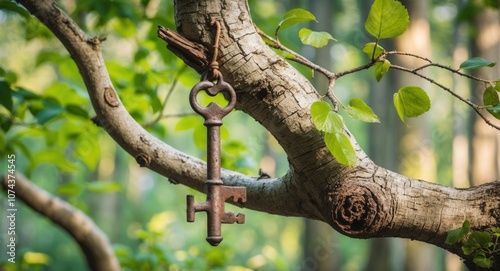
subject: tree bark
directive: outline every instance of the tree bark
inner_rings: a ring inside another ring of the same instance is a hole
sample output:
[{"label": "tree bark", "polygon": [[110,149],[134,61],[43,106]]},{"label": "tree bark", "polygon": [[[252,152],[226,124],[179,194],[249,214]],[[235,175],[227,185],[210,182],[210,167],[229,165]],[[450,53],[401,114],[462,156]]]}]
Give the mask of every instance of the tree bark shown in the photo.
[{"label": "tree bark", "polygon": [[[483,229],[493,226],[500,226],[500,182],[494,182],[468,189],[457,189],[406,177],[375,165],[361,149],[350,132],[346,132],[355,147],[358,160],[354,166],[346,167],[337,162],[326,148],[322,134],[313,126],[309,112],[310,105],[321,98],[308,80],[270,49],[259,36],[250,17],[246,1],[221,1],[184,0],[175,2],[176,28],[182,36],[209,49],[213,43],[213,29],[209,23],[214,19],[219,19],[223,27],[220,42],[219,59],[220,69],[226,81],[233,85],[238,95],[237,109],[242,110],[264,126],[276,138],[287,154],[290,165],[288,173],[277,179],[261,180],[224,169],[222,179],[227,186],[247,186],[247,201],[243,207],[285,216],[299,216],[324,221],[341,233],[355,238],[394,237],[408,238],[436,245],[471,260],[469,256],[464,255],[459,244],[449,245],[444,243],[448,231],[459,227],[465,219],[469,220],[473,229]],[[149,134],[130,117],[114,91],[100,51],[102,45],[100,39],[87,37],[77,25],[50,0],[19,0],[23,5],[43,22],[62,42],[76,62],[84,80],[99,121],[110,136],[137,160],[139,164],[197,190],[204,191],[206,164],[200,160],[182,153]]]}]

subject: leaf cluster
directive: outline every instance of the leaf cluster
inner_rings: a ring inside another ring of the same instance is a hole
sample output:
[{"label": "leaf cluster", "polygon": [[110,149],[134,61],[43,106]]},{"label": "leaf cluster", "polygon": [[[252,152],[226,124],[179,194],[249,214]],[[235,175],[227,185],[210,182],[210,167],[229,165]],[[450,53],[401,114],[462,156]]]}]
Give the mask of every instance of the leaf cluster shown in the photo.
[{"label": "leaf cluster", "polygon": [[[500,100],[498,94],[500,81],[493,83],[466,74],[460,71],[496,66],[496,63],[478,57],[474,57],[462,63],[459,69],[455,70],[433,62],[417,55],[395,51],[389,52],[379,45],[380,39],[393,38],[402,34],[408,29],[410,21],[408,12],[401,2],[396,0],[375,0],[370,9],[369,14],[365,22],[365,30],[375,38],[375,42],[368,42],[362,50],[367,56],[371,62],[363,66],[347,71],[339,73],[332,73],[312,63],[296,53],[281,45],[277,38],[278,31],[299,23],[316,20],[314,15],[304,9],[293,9],[285,14],[276,31],[276,40],[262,33],[272,47],[286,51],[288,58],[311,68],[325,75],[330,81],[326,96],[333,102],[333,108],[329,107],[332,113],[326,112],[327,106],[318,102],[314,103],[311,108],[311,115],[316,128],[325,133],[325,142],[330,151],[339,162],[345,165],[354,165],[355,157],[352,152],[352,145],[342,136],[344,123],[341,117],[333,117],[338,111],[338,104],[347,112],[350,117],[367,122],[379,122],[378,117],[368,105],[359,99],[354,99],[349,102],[349,107],[344,106],[337,97],[333,90],[336,80],[342,76],[373,67],[375,79],[378,83],[391,68],[414,74],[423,78],[443,89],[470,106],[490,125],[499,129],[485,118],[479,110],[484,109],[500,120]],[[462,97],[430,78],[417,71],[432,66],[441,68],[477,81],[486,83],[487,87],[483,98],[484,106],[479,106]],[[429,111],[431,107],[431,101],[425,90],[418,86],[406,86],[399,89],[393,96],[393,103],[401,122],[406,123],[406,118],[412,118],[417,117]],[[395,66],[386,58],[391,55],[403,55],[420,59],[430,63],[414,69]],[[306,29],[302,29],[298,32],[302,42],[319,48],[327,44],[330,39],[331,35],[319,34],[310,35],[313,31]],[[333,131],[328,128],[337,127]]]},{"label": "leaf cluster", "polygon": [[469,221],[465,220],[461,227],[447,233],[446,244],[454,244],[458,242],[462,243],[462,249],[465,255],[473,255],[473,262],[478,266],[482,268],[490,268],[494,265],[496,260],[500,257],[500,228],[494,227],[487,229],[487,231],[477,231],[471,230]]}]

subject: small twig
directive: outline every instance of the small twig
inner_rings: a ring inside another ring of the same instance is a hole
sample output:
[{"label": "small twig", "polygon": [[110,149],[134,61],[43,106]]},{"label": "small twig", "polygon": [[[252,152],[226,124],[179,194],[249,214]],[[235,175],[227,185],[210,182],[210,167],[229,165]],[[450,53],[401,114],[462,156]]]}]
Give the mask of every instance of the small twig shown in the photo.
[{"label": "small twig", "polygon": [[187,112],[185,113],[169,114],[163,115],[162,118],[180,118],[188,116],[195,116],[198,114],[194,112]]},{"label": "small twig", "polygon": [[338,112],[338,100],[335,95],[334,92],[334,88],[336,81],[336,79],[330,79],[329,82],[327,90],[326,95],[332,102],[333,106],[333,110],[336,112]]},{"label": "small twig", "polygon": [[183,67],[175,74],[174,79],[172,83],[162,104],[162,106],[156,118],[147,123],[143,125],[141,125],[145,128],[151,127],[152,126],[159,122],[163,117],[163,113],[170,98],[179,80],[180,75],[186,70],[187,66],[188,65],[183,65]]},{"label": "small twig", "polygon": [[261,30],[257,29],[258,34],[272,42],[273,43],[268,45],[276,49],[287,52],[295,56],[293,57],[295,58],[287,58],[289,59],[310,68],[321,73],[326,77],[329,79],[335,78],[336,74],[316,64],[315,64],[306,58],[292,50],[284,46],[277,40],[268,35]]},{"label": "small twig", "polygon": [[428,62],[428,64],[423,65],[413,69],[412,71],[418,71],[424,69],[428,67],[436,67],[447,70],[455,74],[471,79],[476,81],[486,83],[491,85],[492,81],[473,76],[459,71],[461,69],[454,69],[448,66],[443,65],[438,63],[435,63],[429,59],[424,57],[419,56],[415,54],[397,51],[389,51],[391,52],[386,52],[386,55],[395,55],[410,56]]}]

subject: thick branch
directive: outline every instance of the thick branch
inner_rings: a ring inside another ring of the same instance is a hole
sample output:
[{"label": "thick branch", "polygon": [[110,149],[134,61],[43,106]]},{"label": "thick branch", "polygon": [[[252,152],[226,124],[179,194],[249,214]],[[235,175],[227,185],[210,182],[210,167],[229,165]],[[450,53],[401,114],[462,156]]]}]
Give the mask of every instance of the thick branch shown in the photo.
[{"label": "thick branch", "polygon": [[[140,166],[148,167],[162,175],[173,179],[180,183],[198,190],[204,192],[204,184],[206,177],[206,164],[199,159],[187,155],[177,150],[154,137],[141,127],[129,114],[114,90],[101,53],[101,41],[97,38],[90,38],[79,28],[69,16],[57,7],[52,0],[20,0],[19,2],[24,6],[54,33],[70,53],[78,67],[86,86],[93,106],[97,114],[96,120],[120,146],[135,158]],[[302,206],[294,200],[300,197],[300,189],[292,189],[290,185],[286,185],[286,180],[290,179],[293,174],[288,174],[282,178],[257,181],[257,177],[251,177],[223,169],[222,178],[226,186],[247,186],[247,200],[244,207],[276,214],[301,216],[321,219],[320,214],[309,206]],[[276,125],[280,129],[287,128],[285,123],[281,123]]]},{"label": "thick branch", "polygon": [[8,182],[7,176],[2,176],[2,189],[7,190],[14,190],[17,199],[21,200],[27,205],[42,215],[48,218],[65,230],[76,240],[87,258],[87,262],[91,270],[102,271],[109,271],[120,270],[120,266],[107,237],[93,222],[93,221],[82,212],[66,202],[52,196],[20,175],[15,175],[15,186]]}]

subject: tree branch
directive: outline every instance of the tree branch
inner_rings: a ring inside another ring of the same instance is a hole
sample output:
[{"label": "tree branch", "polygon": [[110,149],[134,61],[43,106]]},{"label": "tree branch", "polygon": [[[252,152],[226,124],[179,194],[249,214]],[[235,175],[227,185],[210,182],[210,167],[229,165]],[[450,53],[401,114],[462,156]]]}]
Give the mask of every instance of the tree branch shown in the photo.
[{"label": "tree branch", "polygon": [[120,270],[120,266],[107,237],[93,222],[90,218],[83,213],[66,202],[52,196],[45,191],[29,181],[23,175],[15,175],[15,186],[9,185],[7,176],[1,176],[1,186],[3,190],[11,189],[15,191],[16,198],[21,200],[28,206],[42,215],[46,217],[65,230],[76,240],[86,257],[90,270],[103,271],[109,271]]},{"label": "tree branch", "polygon": [[[97,38],[89,38],[75,23],[69,16],[57,7],[52,0],[18,0],[24,6],[53,32],[70,53],[78,67],[88,91],[94,109],[97,115],[95,119],[120,146],[136,159],[140,166],[147,167],[162,175],[201,192],[205,192],[206,168],[206,163],[194,157],[188,155],[168,145],[151,135],[132,118],[120,101],[113,87],[101,53],[101,41]],[[293,174],[288,174],[281,178],[265,180],[258,180],[257,176],[253,177],[227,170],[222,170],[221,176],[226,186],[245,186],[247,190],[247,201],[243,207],[276,214],[308,217],[322,219],[322,217],[313,205],[303,205],[295,200],[300,197],[300,190],[289,191],[286,183],[292,178]],[[281,138],[286,138],[288,127],[281,124],[274,127],[281,132]],[[293,145],[290,141],[289,145]]]},{"label": "tree branch", "polygon": [[[247,202],[244,207],[281,215],[306,217],[325,221],[344,234],[360,238],[383,236],[394,236],[414,239],[438,245],[465,257],[458,247],[446,247],[443,243],[446,232],[460,226],[464,219],[470,219],[472,227],[479,228],[500,224],[500,214],[494,210],[499,206],[500,199],[487,191],[498,191],[499,182],[479,189],[460,190],[405,177],[376,166],[361,149],[350,132],[345,130],[356,151],[357,161],[353,167],[344,167],[335,160],[325,145],[322,134],[313,126],[309,111],[311,104],[321,98],[308,80],[267,46],[257,32],[249,14],[246,1],[194,0],[177,0],[174,5],[179,34],[195,44],[211,44],[213,40],[210,22],[215,17],[221,21],[222,26],[219,55],[220,70],[226,81],[234,87],[238,96],[237,107],[252,117],[272,133],[288,155],[290,170],[283,178],[262,180],[226,170],[221,175],[226,185],[247,187]],[[61,40],[77,63],[86,85],[99,121],[109,134],[128,152],[135,157],[139,164],[203,192],[206,170],[205,162],[186,155],[150,135],[131,118],[114,91],[100,52],[100,40],[88,39],[66,14],[53,8],[50,0],[23,0],[30,11],[38,16]],[[428,217],[428,212],[441,215]],[[332,89],[336,81],[330,81]]]}]

